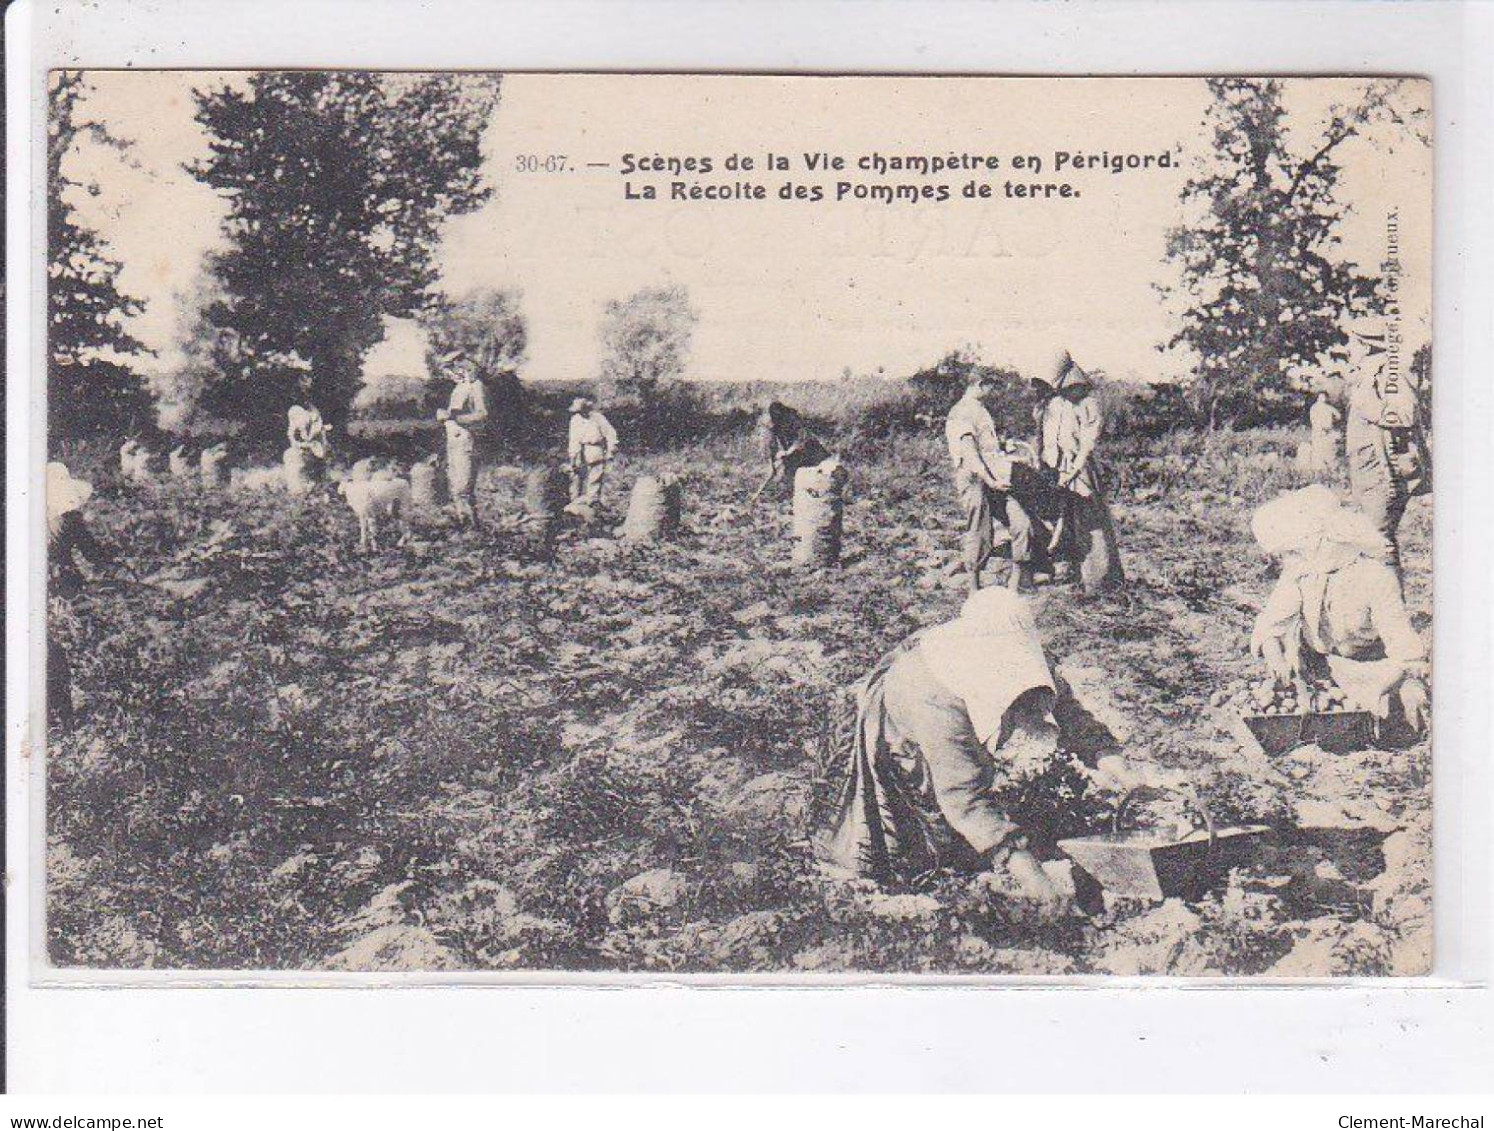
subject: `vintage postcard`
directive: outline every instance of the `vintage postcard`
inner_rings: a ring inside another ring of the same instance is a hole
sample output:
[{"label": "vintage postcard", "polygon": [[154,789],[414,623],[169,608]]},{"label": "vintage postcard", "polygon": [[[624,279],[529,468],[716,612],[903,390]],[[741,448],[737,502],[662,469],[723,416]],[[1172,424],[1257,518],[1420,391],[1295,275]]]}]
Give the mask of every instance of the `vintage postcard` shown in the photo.
[{"label": "vintage postcard", "polygon": [[1388,77],[1094,79],[100,70],[52,72],[49,85],[45,964],[51,970],[864,976],[1163,975],[1283,978],[1427,974],[1431,969],[1431,83]]}]

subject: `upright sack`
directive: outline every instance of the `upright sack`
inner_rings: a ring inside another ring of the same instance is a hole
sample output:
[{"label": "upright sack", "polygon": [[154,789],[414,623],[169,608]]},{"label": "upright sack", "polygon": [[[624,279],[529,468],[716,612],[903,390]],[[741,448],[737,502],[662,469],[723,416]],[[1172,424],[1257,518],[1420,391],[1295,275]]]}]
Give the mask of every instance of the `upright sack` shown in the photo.
[{"label": "upright sack", "polygon": [[667,476],[645,476],[639,479],[633,488],[625,520],[617,532],[619,537],[633,542],[651,542],[674,537],[678,533],[681,517],[681,485],[675,477]]},{"label": "upright sack", "polygon": [[832,458],[816,465],[802,468],[795,475],[793,505],[793,545],[791,560],[794,565],[811,568],[823,568],[839,564],[843,538],[844,490],[849,475],[838,459]]}]

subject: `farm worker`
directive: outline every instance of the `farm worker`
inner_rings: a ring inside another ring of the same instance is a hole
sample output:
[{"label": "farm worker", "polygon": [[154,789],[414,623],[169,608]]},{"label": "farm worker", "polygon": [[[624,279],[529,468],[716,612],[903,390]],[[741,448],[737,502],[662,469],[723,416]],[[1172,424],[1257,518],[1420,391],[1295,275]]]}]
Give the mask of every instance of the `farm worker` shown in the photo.
[{"label": "farm worker", "polygon": [[331,429],[325,422],[319,410],[313,405],[309,407],[294,405],[288,410],[287,438],[289,446],[303,450],[309,456],[323,461],[328,456],[328,437]]},{"label": "farm worker", "polygon": [[605,416],[597,410],[591,397],[578,397],[571,403],[568,439],[568,457],[570,472],[570,505],[566,510],[589,520],[599,507],[608,465],[615,456],[618,448],[617,433]]},{"label": "farm worker", "polygon": [[1309,471],[1315,474],[1331,473],[1338,463],[1338,428],[1341,416],[1324,391],[1319,390],[1309,410],[1310,439],[1309,456]]},{"label": "farm worker", "polygon": [[953,469],[954,487],[966,519],[961,549],[972,593],[981,588],[981,572],[994,552],[993,517],[999,514],[1010,533],[1012,568],[1008,585],[1020,591],[1031,591],[1033,579],[1034,509],[1030,499],[1024,502],[1014,495],[1013,468],[1017,461],[1009,444],[1000,437],[993,419],[983,400],[995,387],[995,378],[986,370],[977,369],[972,372],[964,394],[951,409],[946,420],[945,438]]},{"label": "farm worker", "polygon": [[1397,531],[1410,497],[1430,491],[1430,469],[1411,374],[1403,365],[1399,348],[1392,354],[1387,348],[1387,335],[1383,325],[1365,324],[1350,335],[1351,352],[1358,368],[1351,391],[1346,424],[1346,447],[1353,498],[1389,543],[1397,578],[1402,574]]},{"label": "farm worker", "polygon": [[1058,728],[1054,720],[1055,683],[1025,599],[1007,589],[992,587],[969,595],[956,619],[916,633],[879,662],[855,687],[856,721],[849,749],[836,752],[847,759],[847,776],[828,826],[814,838],[815,855],[832,871],[888,882],[909,880],[939,867],[995,870],[1004,867],[1030,896],[1056,902],[1056,891],[1028,849],[1023,833],[990,792],[1003,765],[1032,756],[1049,757],[1057,750]]},{"label": "farm worker", "polygon": [[478,463],[476,440],[489,418],[485,391],[471,364],[463,359],[455,359],[448,365],[455,382],[447,407],[437,411],[436,418],[445,425],[447,474],[453,508],[460,522],[474,526],[478,524],[475,506]]},{"label": "farm worker", "polygon": [[46,676],[48,720],[68,730],[72,727],[71,668],[67,650],[52,630],[57,622],[68,616],[73,600],[83,592],[87,583],[78,563],[79,555],[91,565],[102,566],[111,562],[111,554],[95,538],[83,517],[82,510],[94,491],[89,481],[74,478],[62,462],[50,462],[46,470],[46,520],[48,540],[49,597],[54,603],[48,617]]},{"label": "farm worker", "polygon": [[823,442],[809,431],[801,414],[776,400],[769,403],[763,415],[760,427],[763,449],[769,463],[768,474],[763,487],[775,481],[781,483],[786,494],[791,495],[796,473],[800,468],[818,465],[831,457],[832,453]]},{"label": "farm worker", "polygon": [[312,479],[319,477],[328,453],[328,434],[330,430],[316,406],[307,407],[292,405],[288,411],[287,437],[288,445],[283,454],[283,468],[286,484],[291,490],[302,492],[308,489]]},{"label": "farm worker", "polygon": [[1057,491],[1054,539],[1050,547],[1077,574],[1087,592],[1094,593],[1118,586],[1124,579],[1116,535],[1106,499],[1104,475],[1096,456],[1096,448],[1103,429],[1103,415],[1091,378],[1074,362],[1068,350],[1061,351],[1054,363],[1051,380],[1033,379],[1040,396],[1036,413],[1038,459]]},{"label": "farm worker", "polygon": [[1263,550],[1281,560],[1282,572],[1255,623],[1250,648],[1280,685],[1327,673],[1348,697],[1383,719],[1390,716],[1393,696],[1397,697],[1408,724],[1420,732],[1426,726],[1429,669],[1425,644],[1412,625],[1391,560],[1391,546],[1367,515],[1342,503],[1327,486],[1314,485],[1282,495],[1256,509],[1251,528]]}]

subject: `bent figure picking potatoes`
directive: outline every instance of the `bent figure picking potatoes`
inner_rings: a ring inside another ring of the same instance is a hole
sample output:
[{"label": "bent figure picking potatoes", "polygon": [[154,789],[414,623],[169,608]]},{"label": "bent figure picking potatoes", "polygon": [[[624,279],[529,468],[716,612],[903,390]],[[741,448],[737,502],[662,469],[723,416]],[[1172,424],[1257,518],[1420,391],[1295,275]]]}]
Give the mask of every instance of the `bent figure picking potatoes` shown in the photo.
[{"label": "bent figure picking potatoes", "polygon": [[915,634],[882,660],[856,687],[856,722],[851,749],[836,752],[851,763],[830,824],[816,840],[816,855],[832,871],[888,882],[907,881],[941,866],[975,871],[1005,869],[1029,897],[1056,904],[1059,895],[1026,845],[1025,834],[990,794],[1000,763],[1026,743],[1056,751],[1060,732],[1053,716],[1056,686],[1025,599],[1005,588],[991,587],[968,597],[958,618]]},{"label": "bent figure picking potatoes", "polygon": [[1280,686],[1328,676],[1354,702],[1383,721],[1399,713],[1413,730],[1424,731],[1429,719],[1427,647],[1412,625],[1393,566],[1392,548],[1370,517],[1341,503],[1329,488],[1317,484],[1281,496],[1256,510],[1251,528],[1262,549],[1282,562],[1282,573],[1255,623],[1250,647]]}]

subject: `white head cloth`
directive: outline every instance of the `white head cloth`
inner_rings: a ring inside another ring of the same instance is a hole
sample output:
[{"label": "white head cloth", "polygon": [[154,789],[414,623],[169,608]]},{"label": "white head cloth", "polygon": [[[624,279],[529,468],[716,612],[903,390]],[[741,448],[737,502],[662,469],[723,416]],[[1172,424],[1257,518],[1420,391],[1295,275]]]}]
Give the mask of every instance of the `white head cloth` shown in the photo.
[{"label": "white head cloth", "polygon": [[1295,556],[1320,566],[1327,566],[1357,556],[1384,559],[1388,553],[1388,543],[1364,513],[1343,503],[1329,487],[1316,484],[1283,494],[1257,508],[1252,518],[1252,531],[1258,543],[1269,554],[1282,557]]},{"label": "white head cloth", "polygon": [[1008,708],[1024,693],[1035,688],[1054,690],[1054,683],[1028,603],[1009,589],[994,587],[978,591],[967,599],[958,618],[927,631],[919,645],[920,651],[936,681],[964,702],[978,738],[986,744],[999,734]]}]

